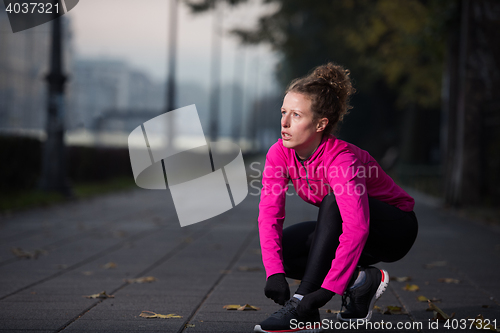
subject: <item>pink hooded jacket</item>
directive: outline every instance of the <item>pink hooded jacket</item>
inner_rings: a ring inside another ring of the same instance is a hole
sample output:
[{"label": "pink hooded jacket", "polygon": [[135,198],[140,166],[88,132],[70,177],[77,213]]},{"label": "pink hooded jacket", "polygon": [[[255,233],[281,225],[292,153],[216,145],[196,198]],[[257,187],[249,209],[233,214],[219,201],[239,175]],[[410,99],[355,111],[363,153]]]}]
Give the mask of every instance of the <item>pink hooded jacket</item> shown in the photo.
[{"label": "pink hooded jacket", "polygon": [[368,200],[369,196],[397,207],[404,211],[413,211],[414,199],[402,189],[386,174],[375,160],[365,151],[332,135],[325,135],[315,152],[307,160],[299,161],[293,149],[284,147],[281,139],[270,148],[267,154],[262,183],[263,184],[259,208],[259,230],[263,261],[266,271],[267,277],[277,273],[284,273],[282,253],[282,233],[285,216],[285,201],[288,184],[291,180],[298,195],[307,202],[319,207],[322,200],[328,193],[334,192],[343,222],[342,228],[343,232],[339,239],[340,243],[329,271],[323,282],[322,287],[338,294],[343,293],[356,266],[368,236],[370,218]]}]

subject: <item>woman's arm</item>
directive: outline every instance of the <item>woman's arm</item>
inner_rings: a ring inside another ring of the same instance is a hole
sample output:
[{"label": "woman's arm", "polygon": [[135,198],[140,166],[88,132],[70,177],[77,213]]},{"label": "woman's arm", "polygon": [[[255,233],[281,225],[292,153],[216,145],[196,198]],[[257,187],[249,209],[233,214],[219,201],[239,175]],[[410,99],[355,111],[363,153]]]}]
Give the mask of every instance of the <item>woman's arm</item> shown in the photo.
[{"label": "woman's arm", "polygon": [[328,169],[328,181],[335,195],[342,219],[342,233],[339,239],[340,243],[336,251],[334,260],[328,273],[323,282],[322,287],[338,294],[343,294],[356,267],[362,251],[368,237],[370,216],[365,174],[361,171],[363,166],[360,160],[352,153],[346,153],[337,156],[334,162]]},{"label": "woman's arm", "polygon": [[284,273],[282,251],[282,233],[285,216],[285,205],[286,193],[288,182],[287,170],[285,160],[283,154],[279,149],[279,142],[270,148],[266,157],[266,161],[262,178],[262,189],[259,207],[259,216],[258,221],[263,263],[266,270],[266,277],[279,273]]}]

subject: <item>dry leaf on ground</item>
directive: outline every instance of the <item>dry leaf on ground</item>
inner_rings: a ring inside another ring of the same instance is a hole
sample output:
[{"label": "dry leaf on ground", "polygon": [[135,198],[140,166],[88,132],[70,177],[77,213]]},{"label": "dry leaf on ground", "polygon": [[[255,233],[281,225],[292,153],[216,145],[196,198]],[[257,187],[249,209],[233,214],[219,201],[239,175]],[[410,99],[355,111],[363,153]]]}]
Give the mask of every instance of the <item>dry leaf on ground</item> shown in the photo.
[{"label": "dry leaf on ground", "polygon": [[252,249],[252,252],[257,255],[261,255],[262,253],[260,248],[255,248],[257,249]]},{"label": "dry leaf on ground", "polygon": [[107,269],[112,269],[117,268],[117,264],[113,262],[108,262],[110,263],[107,263],[103,265],[99,266],[102,268]]},{"label": "dry leaf on ground", "polygon": [[407,283],[405,287],[403,289],[407,291],[415,292],[419,290],[419,286],[415,284],[411,284]]},{"label": "dry leaf on ground", "polygon": [[436,267],[439,267],[446,266],[447,262],[445,261],[434,261],[434,262],[427,264],[426,263],[424,267],[428,269]]},{"label": "dry leaf on ground", "polygon": [[421,302],[428,302],[430,300],[432,302],[439,302],[442,300],[440,299],[435,298],[429,299],[426,297],[422,295],[421,295],[417,297],[417,300]]},{"label": "dry leaf on ground", "polygon": [[391,276],[390,280],[393,281],[400,282],[404,282],[411,281],[411,277],[407,276],[403,277],[399,277]]},{"label": "dry leaf on ground", "polygon": [[328,309],[327,308],[326,313],[331,313],[335,314],[340,313],[340,310],[334,310]]},{"label": "dry leaf on ground", "polygon": [[491,326],[490,320],[485,319],[480,313],[475,319],[474,324],[475,325],[477,329],[487,329],[496,332],[500,332],[500,329],[496,328],[492,325]]},{"label": "dry leaf on ground", "polygon": [[452,284],[452,283],[455,284],[459,284],[460,282],[460,280],[451,278],[442,278],[438,279],[438,282]]},{"label": "dry leaf on ground", "polygon": [[428,302],[429,306],[429,310],[433,311],[434,313],[432,320],[437,321],[435,320],[445,321],[454,317],[456,315],[453,312],[451,316],[449,316],[432,302],[429,300]]},{"label": "dry leaf on ground", "polygon": [[195,324],[186,324],[185,327],[187,328],[191,328],[195,327]]},{"label": "dry leaf on ground", "polygon": [[170,319],[173,318],[182,318],[182,316],[175,314],[171,314],[163,315],[165,314],[160,314],[150,311],[142,311],[140,315],[138,316],[149,319],[152,318]]},{"label": "dry leaf on ground", "polygon": [[16,257],[24,259],[37,259],[40,255],[45,254],[47,254],[47,251],[38,249],[36,249],[32,251],[26,251],[21,248],[17,247],[13,247],[12,249],[11,247],[11,251]]},{"label": "dry leaf on ground", "polygon": [[125,282],[130,283],[149,283],[153,282],[157,280],[155,277],[151,276],[145,276],[147,277],[142,277],[131,279],[125,279]]},{"label": "dry leaf on ground", "polygon": [[256,311],[261,309],[259,308],[248,304],[242,305],[244,306],[238,305],[234,305],[226,305],[222,307],[228,310],[248,311]]},{"label": "dry leaf on ground", "polygon": [[84,297],[92,299],[101,298],[114,298],[114,295],[108,295],[104,290],[103,292],[96,294],[85,296]]},{"label": "dry leaf on ground", "polygon": [[241,271],[245,271],[249,272],[254,271],[259,271],[262,269],[259,267],[253,267],[243,266],[239,266],[238,270]]},{"label": "dry leaf on ground", "polygon": [[406,313],[401,307],[397,306],[386,306],[383,312],[381,312],[385,315],[391,315],[406,314]]}]

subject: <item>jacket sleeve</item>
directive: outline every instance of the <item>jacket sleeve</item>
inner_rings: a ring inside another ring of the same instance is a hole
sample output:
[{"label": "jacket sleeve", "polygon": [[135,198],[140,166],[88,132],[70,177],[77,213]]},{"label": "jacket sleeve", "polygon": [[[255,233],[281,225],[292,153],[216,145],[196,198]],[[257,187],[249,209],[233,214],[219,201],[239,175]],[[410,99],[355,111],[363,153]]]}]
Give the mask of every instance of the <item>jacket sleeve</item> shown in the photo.
[{"label": "jacket sleeve", "polygon": [[287,169],[284,157],[280,151],[276,143],[270,148],[266,158],[265,166],[262,176],[262,188],[259,209],[259,219],[258,217],[259,232],[263,263],[265,268],[267,277],[277,273],[284,273],[282,250],[282,237],[283,225],[285,217],[285,202],[288,183]]},{"label": "jacket sleeve", "polygon": [[360,160],[352,153],[341,154],[335,159],[335,163],[328,168],[328,181],[335,195],[342,219],[342,233],[339,239],[339,245],[336,251],[335,256],[330,269],[323,282],[322,287],[338,294],[343,294],[356,267],[367,239],[368,238],[370,217],[368,197],[366,185],[366,180],[362,171],[363,166]]}]

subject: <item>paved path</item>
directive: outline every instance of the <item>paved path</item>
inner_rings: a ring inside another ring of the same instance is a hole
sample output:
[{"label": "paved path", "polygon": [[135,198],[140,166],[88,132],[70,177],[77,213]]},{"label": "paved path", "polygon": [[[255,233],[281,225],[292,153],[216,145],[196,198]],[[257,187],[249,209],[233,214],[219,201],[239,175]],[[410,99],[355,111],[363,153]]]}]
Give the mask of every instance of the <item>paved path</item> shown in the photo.
[{"label": "paved path", "polygon": [[[139,189],[44,209],[33,210],[2,218],[0,224],[0,332],[212,332],[223,333],[252,332],[254,326],[280,307],[263,296],[265,278],[260,255],[257,227],[258,203],[257,190],[251,186],[249,196],[234,209],[210,220],[183,228],[179,226],[169,191],[148,191]],[[419,285],[419,292],[404,291],[405,282],[392,281],[388,290],[377,304],[383,309],[387,306],[399,306],[408,314],[390,315],[375,312],[373,332],[398,331],[396,325],[408,325],[410,332],[450,332],[441,324],[439,330],[428,328],[433,313],[425,311],[428,305],[415,299],[421,295],[442,300],[437,305],[448,314],[455,313],[455,319],[473,318],[479,314],[500,324],[500,231],[494,227],[463,219],[441,209],[432,201],[417,193],[411,193],[417,200],[416,211],[420,224],[419,238],[411,252],[400,262],[383,265],[393,277],[411,276],[409,283]],[[317,209],[304,203],[296,196],[290,196],[287,205],[287,224],[314,219]],[[321,311],[322,318],[336,323],[335,313],[327,313],[327,309],[340,310],[340,297],[336,296]],[[143,310],[163,314],[176,313],[183,318],[147,319],[138,316]],[[226,311],[224,305],[247,303],[260,307],[259,311]],[[40,252],[37,259],[19,259],[12,253],[11,248]],[[158,281],[142,284],[130,284],[124,280],[152,275]],[[115,297],[106,299],[89,299],[82,296],[104,292]],[[438,282],[442,277],[459,280],[459,284]],[[379,329],[382,321],[390,322],[394,329]],[[116,263],[116,268],[105,268],[108,263]],[[291,279],[292,292],[297,285]],[[256,175],[255,171],[248,169],[249,175]]]}]

